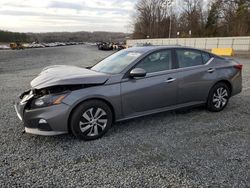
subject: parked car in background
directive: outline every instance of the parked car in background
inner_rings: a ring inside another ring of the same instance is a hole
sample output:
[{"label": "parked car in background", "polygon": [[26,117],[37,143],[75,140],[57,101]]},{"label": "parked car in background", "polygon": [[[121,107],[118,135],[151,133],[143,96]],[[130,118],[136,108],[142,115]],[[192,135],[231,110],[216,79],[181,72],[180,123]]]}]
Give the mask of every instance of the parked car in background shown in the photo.
[{"label": "parked car in background", "polygon": [[139,47],[152,46],[152,45],[153,44],[149,43],[145,42],[147,43],[137,43],[131,47]]},{"label": "parked car in background", "polygon": [[148,47],[141,47],[122,50],[108,57],[90,68],[83,68],[75,66],[59,65],[51,66],[44,69],[31,83],[31,89],[21,94],[20,99],[15,106],[18,117],[24,122],[25,130],[28,133],[43,135],[55,135],[71,132],[78,138],[86,140],[96,139],[102,137],[111,127],[113,123],[129,119],[156,113],[192,106],[205,105],[209,111],[215,112],[219,112],[226,107],[231,97],[241,92],[242,88],[242,65],[233,60],[229,60],[201,50],[177,46],[159,47],[150,46]]},{"label": "parked car in background", "polygon": [[10,46],[11,45],[5,44],[1,44],[0,42],[0,49],[11,49]]},{"label": "parked car in background", "polygon": [[98,42],[97,45],[98,49],[101,50],[113,50],[113,43],[109,42]]},{"label": "parked car in background", "polygon": [[120,42],[113,44],[113,49],[115,50],[119,50],[126,49],[126,43],[124,42]]},{"label": "parked car in background", "polygon": [[24,48],[23,44],[19,42],[14,42],[16,43],[10,43],[10,48],[13,50],[17,50],[24,49]]}]

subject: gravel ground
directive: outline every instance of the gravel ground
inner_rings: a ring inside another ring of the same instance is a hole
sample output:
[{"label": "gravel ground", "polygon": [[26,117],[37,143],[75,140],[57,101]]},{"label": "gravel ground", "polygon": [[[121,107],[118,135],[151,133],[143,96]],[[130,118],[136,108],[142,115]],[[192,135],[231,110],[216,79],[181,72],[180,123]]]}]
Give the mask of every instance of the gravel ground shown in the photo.
[{"label": "gravel ground", "polygon": [[116,124],[102,139],[86,142],[75,139],[72,135],[66,135],[51,137],[36,136],[22,133],[23,128],[15,113],[12,103],[21,92],[28,88],[30,80],[36,76],[44,66],[56,64],[91,65],[111,53],[109,52],[100,52],[93,47],[79,46],[72,46],[44,49],[32,49],[20,51],[0,51],[0,118],[0,187],[250,187],[250,80],[250,59],[237,59],[244,64],[243,76],[244,80],[244,89],[242,93],[232,98],[228,106],[222,113],[211,113],[202,108],[163,113]]}]

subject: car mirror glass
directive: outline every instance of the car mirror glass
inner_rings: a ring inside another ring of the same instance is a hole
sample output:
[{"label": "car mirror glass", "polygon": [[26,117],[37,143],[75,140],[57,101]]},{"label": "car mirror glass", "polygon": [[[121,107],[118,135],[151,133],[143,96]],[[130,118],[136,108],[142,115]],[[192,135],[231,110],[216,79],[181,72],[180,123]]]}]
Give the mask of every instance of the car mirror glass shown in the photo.
[{"label": "car mirror glass", "polygon": [[144,69],[140,68],[135,68],[131,70],[130,73],[130,77],[134,78],[135,77],[145,77],[147,73]]}]

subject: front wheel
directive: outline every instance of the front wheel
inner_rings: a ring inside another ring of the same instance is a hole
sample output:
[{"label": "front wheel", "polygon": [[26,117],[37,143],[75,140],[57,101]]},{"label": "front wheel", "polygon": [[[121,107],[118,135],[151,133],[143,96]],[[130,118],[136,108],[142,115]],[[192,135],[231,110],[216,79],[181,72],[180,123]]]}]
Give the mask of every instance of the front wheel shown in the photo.
[{"label": "front wheel", "polygon": [[101,101],[97,100],[90,100],[92,101],[87,101],[81,104],[73,111],[70,122],[70,127],[72,132],[77,138],[85,140],[92,140],[97,139],[101,137],[108,131],[112,124],[112,112],[109,106],[105,103]]},{"label": "front wheel", "polygon": [[230,92],[228,86],[224,83],[219,83],[214,86],[213,87],[210,91],[207,102],[207,107],[209,111],[216,112],[222,111],[227,105],[229,101],[230,96]]}]

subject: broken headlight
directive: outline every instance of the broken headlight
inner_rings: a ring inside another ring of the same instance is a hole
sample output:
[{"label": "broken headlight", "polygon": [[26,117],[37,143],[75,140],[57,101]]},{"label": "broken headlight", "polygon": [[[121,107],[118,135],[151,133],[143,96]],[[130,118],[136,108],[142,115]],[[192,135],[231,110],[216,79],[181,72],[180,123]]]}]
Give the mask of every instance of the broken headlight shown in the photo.
[{"label": "broken headlight", "polygon": [[64,93],[62,94],[55,95],[49,94],[50,95],[45,95],[41,97],[33,99],[32,103],[31,101],[31,106],[30,106],[32,109],[37,108],[47,107],[48,106],[61,104],[63,100],[68,94],[69,93]]}]

